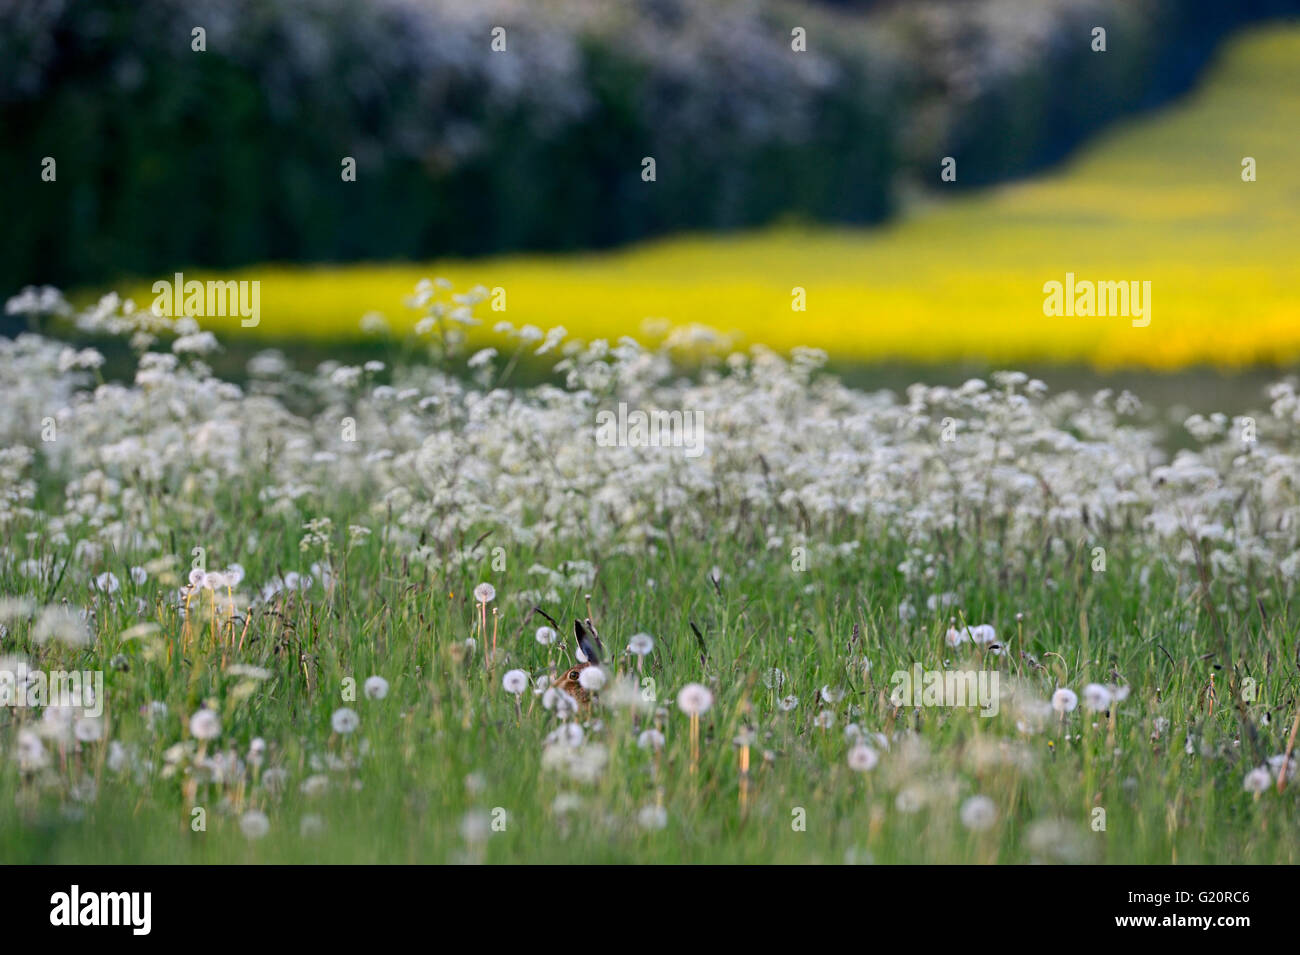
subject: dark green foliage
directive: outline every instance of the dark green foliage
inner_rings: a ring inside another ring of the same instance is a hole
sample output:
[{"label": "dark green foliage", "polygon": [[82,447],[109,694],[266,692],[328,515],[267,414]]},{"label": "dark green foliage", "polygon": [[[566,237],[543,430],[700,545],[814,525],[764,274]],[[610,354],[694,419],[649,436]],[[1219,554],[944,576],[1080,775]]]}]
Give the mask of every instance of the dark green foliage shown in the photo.
[{"label": "dark green foliage", "polygon": [[[981,63],[991,38],[979,4],[787,6],[771,0],[755,7],[677,0],[580,15],[568,4],[502,8],[510,52],[488,51],[494,14],[454,2],[306,0],[79,0],[18,0],[0,9],[0,124],[6,145],[0,156],[0,211],[9,237],[0,264],[0,293],[31,283],[85,284],[197,267],[231,267],[258,262],[406,259],[523,250],[605,247],[671,231],[752,227],[784,216],[860,224],[885,218],[900,173],[930,184],[943,154],[960,156],[960,187],[997,180],[1049,162],[1116,113],[1166,98],[1187,86],[1219,36],[1242,19],[1296,7],[1292,0],[1239,4],[1115,3],[1105,57],[1087,49],[1092,7],[1067,7],[1052,21],[1048,48]],[[954,70],[980,77],[974,96],[957,96]],[[808,53],[790,51],[791,23],[809,29]],[[38,178],[46,155],[58,160],[57,183]],[[342,157],[356,157],[358,181],[341,181]],[[640,180],[643,156],[656,158],[657,182]],[[194,26],[207,29],[207,52],[190,50]],[[960,28],[936,31],[923,6]]]}]

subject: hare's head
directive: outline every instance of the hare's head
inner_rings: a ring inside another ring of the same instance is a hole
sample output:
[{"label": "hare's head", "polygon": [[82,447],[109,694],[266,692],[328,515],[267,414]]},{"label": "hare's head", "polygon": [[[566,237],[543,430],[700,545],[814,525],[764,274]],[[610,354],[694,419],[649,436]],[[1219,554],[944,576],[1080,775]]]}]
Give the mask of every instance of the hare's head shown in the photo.
[{"label": "hare's head", "polygon": [[557,689],[570,695],[581,704],[587,704],[589,700],[589,692],[580,684],[580,678],[582,671],[589,667],[590,663],[577,663],[558,676],[553,684]]},{"label": "hare's head", "polygon": [[554,686],[570,695],[584,706],[589,703],[590,694],[580,683],[582,671],[600,662],[599,648],[601,644],[593,629],[589,633],[583,626],[582,622],[575,619],[575,636],[577,643],[579,661],[573,664],[556,678]]}]

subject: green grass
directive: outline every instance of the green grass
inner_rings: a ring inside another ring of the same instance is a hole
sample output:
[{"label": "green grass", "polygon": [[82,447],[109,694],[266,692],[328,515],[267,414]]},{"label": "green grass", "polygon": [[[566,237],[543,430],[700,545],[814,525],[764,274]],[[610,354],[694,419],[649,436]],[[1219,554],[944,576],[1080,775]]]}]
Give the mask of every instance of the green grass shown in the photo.
[{"label": "green grass", "polygon": [[[108,770],[103,744],[58,753],[59,774],[98,779],[97,801],[85,806],[19,773],[12,759],[0,764],[0,857],[4,862],[436,862],[466,859],[532,862],[841,862],[851,857],[886,862],[1296,862],[1300,813],[1292,790],[1256,799],[1241,789],[1249,764],[1222,672],[1213,716],[1204,697],[1220,642],[1207,617],[1177,592],[1177,580],[1158,574],[1143,594],[1121,548],[1111,547],[1111,572],[1091,573],[1086,551],[1011,576],[979,556],[982,541],[952,539],[939,554],[942,580],[960,589],[970,621],[994,621],[1012,653],[999,659],[944,649],[945,620],[933,615],[910,637],[897,624],[898,601],[924,602],[925,591],[903,585],[893,567],[906,555],[894,541],[866,539],[855,555],[798,575],[780,555],[764,559],[758,528],[732,533],[720,525],[698,539],[675,541],[659,555],[601,559],[591,597],[607,649],[619,654],[631,632],[648,629],[659,641],[646,670],[668,712],[659,719],[668,743],[658,760],[638,749],[627,712],[596,710],[610,761],[599,783],[576,784],[541,766],[542,740],[555,721],[526,698],[522,723],[499,680],[509,666],[542,672],[549,656],[531,637],[537,623],[510,596],[528,583],[526,568],[580,555],[549,547],[512,551],[506,573],[485,566],[434,582],[373,542],[340,554],[341,579],[331,595],[257,614],[243,653],[212,646],[197,602],[192,634],[171,610],[157,608],[158,582],[125,587],[126,604],[100,618],[94,652],[45,651],[44,667],[107,669],[110,732],[159,765],[182,716],[210,699],[223,715],[223,742],[243,752],[254,735],[271,741],[268,764],[288,768],[291,781],[281,798],[257,786],[204,785],[187,794],[181,778],[133,780]],[[1113,722],[1074,713],[1037,735],[1019,735],[1008,708],[990,720],[962,710],[896,710],[888,703],[889,673],[924,666],[993,666],[1007,682],[1018,674],[1041,695],[1120,674],[1134,690]],[[1297,649],[1294,609],[1263,621],[1249,606],[1231,617],[1232,658],[1252,660],[1262,681],[1252,720],[1275,711],[1264,748],[1280,752],[1296,683],[1289,665],[1264,678],[1259,661],[1291,661]],[[248,569],[254,581],[301,562],[298,521],[268,516],[247,487],[227,487],[212,502],[232,523],[209,544],[211,553],[238,553],[249,530],[267,544]],[[846,765],[843,732],[852,705],[864,730],[891,733],[911,726],[930,757],[917,763],[890,751],[872,773],[857,774]],[[493,580],[506,610],[498,639],[509,658],[487,671],[482,656],[455,653],[475,615],[468,591],[480,578]],[[360,731],[345,739],[329,729],[345,677],[361,682],[375,672],[392,681],[387,699],[359,701]],[[689,771],[688,721],[669,699],[683,683],[704,679],[718,698],[704,720],[699,769]],[[991,831],[970,833],[959,823],[959,804],[976,792],[993,798],[1000,816]],[[749,813],[740,813],[737,734],[744,723],[756,729]],[[459,828],[465,813],[507,810],[506,830],[467,846]],[[354,768],[327,770],[329,793],[308,799],[298,788],[324,754],[359,760]],[[833,729],[815,728],[816,694],[823,683],[846,687]],[[272,676],[241,698],[243,679],[223,674],[223,658],[266,667]],[[782,713],[760,675],[781,667],[801,706]],[[238,810],[266,809],[272,834],[250,843],[237,830]],[[137,592],[162,630],[152,637],[127,640]],[[151,734],[138,710],[151,700],[166,700],[172,712],[166,733]],[[634,822],[639,808],[658,801],[669,811],[666,830],[644,834]],[[895,808],[900,788],[927,787],[933,803],[911,815]],[[545,609],[564,622],[586,612],[575,590]],[[300,838],[300,819],[311,812],[327,820],[323,836]],[[340,525],[366,502],[336,499],[328,510]],[[561,792],[581,796],[582,808],[563,818],[552,807]],[[207,832],[190,831],[192,806],[207,808]],[[1175,727],[1153,741],[1151,720],[1159,714]],[[702,664],[690,621],[703,631],[708,660]],[[1089,828],[1096,806],[1107,812],[1104,833]],[[806,809],[807,831],[791,830],[795,807]],[[1209,751],[1184,754],[1189,729]],[[714,564],[726,569],[720,589],[708,580]],[[5,735],[29,716],[10,710]],[[1058,819],[1065,836],[1042,835]],[[862,643],[847,650],[855,625]]]}]

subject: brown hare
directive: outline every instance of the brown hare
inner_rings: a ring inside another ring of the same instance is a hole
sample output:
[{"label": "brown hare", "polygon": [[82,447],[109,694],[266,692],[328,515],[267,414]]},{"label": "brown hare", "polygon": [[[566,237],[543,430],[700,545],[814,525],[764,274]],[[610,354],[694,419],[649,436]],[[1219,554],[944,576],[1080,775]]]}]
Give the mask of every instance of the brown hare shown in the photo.
[{"label": "brown hare", "polygon": [[579,661],[558,676],[553,685],[558,689],[569,694],[584,708],[590,704],[590,692],[581,685],[580,678],[583,671],[589,667],[599,664],[603,646],[593,626],[589,634],[581,622],[575,619],[574,624],[577,643],[577,656]]}]

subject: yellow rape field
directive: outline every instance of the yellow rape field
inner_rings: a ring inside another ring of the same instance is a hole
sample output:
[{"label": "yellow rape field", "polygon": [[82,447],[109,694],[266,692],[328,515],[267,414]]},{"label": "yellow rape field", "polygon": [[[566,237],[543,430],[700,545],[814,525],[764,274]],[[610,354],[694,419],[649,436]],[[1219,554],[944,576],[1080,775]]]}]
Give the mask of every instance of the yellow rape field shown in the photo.
[{"label": "yellow rape field", "polygon": [[[422,277],[443,276],[462,291],[475,284],[506,289],[506,311],[499,314],[480,304],[477,336],[488,341],[495,321],[563,327],[579,338],[646,336],[648,319],[713,327],[743,343],[760,342],[779,349],[809,344],[848,360],[1084,362],[1103,368],[1130,366],[1170,369],[1199,364],[1227,366],[1294,361],[1300,351],[1300,29],[1276,27],[1244,34],[1228,44],[1196,91],[1170,108],[1131,120],[1101,135],[1060,168],[1033,180],[915,206],[890,225],[870,229],[780,228],[739,235],[687,236],[604,254],[506,256],[472,261],[329,267],[256,267],[218,277],[261,280],[261,324],[244,330],[233,320],[207,320],[208,327],[276,339],[341,340],[358,337],[360,316],[378,310],[400,332],[420,317],[401,303]],[[1068,271],[1078,280],[1151,282],[1151,324],[1136,328],[1128,317],[1044,316],[1044,283],[1063,282]],[[1243,156],[1256,159],[1258,181],[1242,181]],[[793,288],[806,289],[806,312],[792,311]],[[140,304],[153,300],[147,281],[130,289]]]}]

